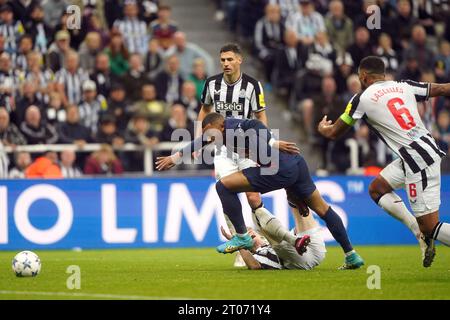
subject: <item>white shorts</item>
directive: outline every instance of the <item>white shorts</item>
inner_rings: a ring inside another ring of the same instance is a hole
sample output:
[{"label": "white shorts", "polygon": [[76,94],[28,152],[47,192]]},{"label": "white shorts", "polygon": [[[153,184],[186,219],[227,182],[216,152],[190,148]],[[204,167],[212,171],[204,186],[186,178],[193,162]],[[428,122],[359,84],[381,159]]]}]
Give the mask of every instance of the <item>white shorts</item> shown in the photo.
[{"label": "white shorts", "polygon": [[234,173],[245,169],[251,167],[255,167],[258,165],[253,160],[246,158],[240,158],[237,153],[233,153],[231,158],[227,156],[227,150],[225,146],[221,146],[220,152],[216,147],[214,159],[215,177],[217,181],[229,175]]},{"label": "white shorts", "polygon": [[272,245],[273,248],[283,263],[283,266],[287,269],[295,269],[310,270],[317,266],[324,260],[326,253],[326,249],[324,241],[320,233],[320,228],[315,228],[296,235],[298,236],[302,236],[306,234],[310,235],[311,243],[307,246],[307,250],[301,257],[297,252],[294,246],[283,240],[281,243]]},{"label": "white shorts", "polygon": [[420,217],[439,210],[440,204],[441,165],[441,161],[437,160],[431,165],[420,172],[415,174],[408,170],[404,170],[402,159],[396,159],[381,171],[380,175],[385,179],[394,190],[405,188],[412,209],[416,217]]}]

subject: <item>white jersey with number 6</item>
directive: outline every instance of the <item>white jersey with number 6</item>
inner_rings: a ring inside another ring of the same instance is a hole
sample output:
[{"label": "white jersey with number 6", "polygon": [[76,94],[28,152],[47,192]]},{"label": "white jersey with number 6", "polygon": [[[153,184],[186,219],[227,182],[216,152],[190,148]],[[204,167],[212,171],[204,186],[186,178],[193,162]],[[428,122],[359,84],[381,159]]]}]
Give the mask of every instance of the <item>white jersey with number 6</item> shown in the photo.
[{"label": "white jersey with number 6", "polygon": [[363,119],[378,135],[404,162],[409,170],[415,174],[439,161],[445,154],[437,145],[434,139],[424,125],[418,111],[417,102],[428,100],[431,84],[406,80],[404,81],[383,81],[375,82],[364,91],[352,97],[341,119],[349,125],[353,125],[358,119]]}]

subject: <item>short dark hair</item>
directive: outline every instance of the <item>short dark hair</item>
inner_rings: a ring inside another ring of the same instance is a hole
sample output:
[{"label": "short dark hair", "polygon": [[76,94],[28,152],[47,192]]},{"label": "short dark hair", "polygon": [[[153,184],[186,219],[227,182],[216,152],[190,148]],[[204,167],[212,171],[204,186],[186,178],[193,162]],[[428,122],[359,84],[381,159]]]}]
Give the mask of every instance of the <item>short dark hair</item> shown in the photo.
[{"label": "short dark hair", "polygon": [[359,68],[366,71],[370,74],[378,74],[382,75],[385,74],[385,65],[383,61],[380,57],[374,56],[368,56],[364,58],[363,58],[360,63]]},{"label": "short dark hair", "polygon": [[225,118],[219,113],[216,112],[212,112],[205,116],[205,117],[202,122],[202,128],[205,128],[207,125],[215,123],[217,121],[222,120]]},{"label": "short dark hair", "polygon": [[242,55],[242,53],[241,49],[239,45],[234,43],[230,43],[225,45],[220,49],[220,53],[227,52],[231,51],[232,52],[236,54]]}]

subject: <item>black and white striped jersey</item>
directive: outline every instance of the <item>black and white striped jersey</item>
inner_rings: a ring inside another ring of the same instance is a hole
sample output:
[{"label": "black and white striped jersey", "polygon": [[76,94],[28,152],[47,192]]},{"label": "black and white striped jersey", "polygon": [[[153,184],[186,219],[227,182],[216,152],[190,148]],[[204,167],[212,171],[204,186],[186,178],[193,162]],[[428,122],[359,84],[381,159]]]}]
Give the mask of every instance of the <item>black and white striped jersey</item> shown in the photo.
[{"label": "black and white striped jersey", "polygon": [[413,173],[418,173],[446,155],[443,151],[439,149],[434,139],[424,125],[418,111],[417,102],[428,100],[431,84],[405,80],[403,81],[380,81],[373,84],[364,91],[352,97],[341,119],[349,125],[353,125],[356,120],[363,119],[376,134],[399,156]]},{"label": "black and white striped jersey", "polygon": [[265,110],[265,99],[261,83],[253,78],[243,73],[242,73],[240,78],[233,84],[227,84],[222,73],[209,78],[205,83],[201,98],[202,105],[213,106],[213,111],[220,113],[226,118],[230,117],[240,119],[252,119],[253,113],[257,113]]},{"label": "black and white striped jersey", "polygon": [[266,245],[258,248],[253,255],[253,256],[260,264],[262,269],[283,269],[283,265],[275,251],[270,245]]},{"label": "black and white striped jersey", "polygon": [[11,53],[15,53],[17,50],[18,46],[18,42],[21,36],[25,33],[25,29],[20,21],[16,22],[14,22],[10,24],[6,24],[0,23],[0,34],[4,35],[5,40],[5,44],[4,48],[6,52]]},{"label": "black and white striped jersey", "polygon": [[89,80],[89,76],[87,72],[80,68],[74,73],[70,72],[65,68],[58,71],[55,76],[57,84],[64,84],[64,88],[68,101],[72,104],[77,104],[81,101],[82,97],[82,85],[85,81]]},{"label": "black and white striped jersey", "polygon": [[9,159],[7,154],[4,150],[4,148],[2,143],[0,140],[0,179],[8,179],[9,177],[9,173],[8,169],[9,163]]},{"label": "black and white striped jersey", "polygon": [[130,53],[138,53],[144,56],[147,52],[148,42],[149,38],[147,28],[145,21],[138,19],[133,19],[125,18],[122,20],[115,20],[113,27],[118,29],[121,33],[123,37],[125,44],[127,48]]}]

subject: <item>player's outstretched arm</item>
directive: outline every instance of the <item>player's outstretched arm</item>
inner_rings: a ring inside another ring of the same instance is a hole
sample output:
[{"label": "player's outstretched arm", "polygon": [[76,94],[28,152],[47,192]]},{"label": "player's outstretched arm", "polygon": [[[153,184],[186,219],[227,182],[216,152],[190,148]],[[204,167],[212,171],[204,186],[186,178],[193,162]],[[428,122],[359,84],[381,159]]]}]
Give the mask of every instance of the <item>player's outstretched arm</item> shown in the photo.
[{"label": "player's outstretched arm", "polygon": [[326,114],[320,123],[319,122],[318,129],[319,133],[325,137],[334,140],[339,138],[343,136],[351,127],[340,118],[339,117],[335,123],[333,123],[330,119],[329,121],[327,117]]},{"label": "player's outstretched arm", "polygon": [[441,84],[433,83],[431,84],[430,93],[430,97],[443,96],[450,96],[450,83]]},{"label": "player's outstretched arm", "polygon": [[182,157],[181,152],[177,152],[169,156],[163,157],[157,157],[157,161],[155,162],[157,171],[161,171],[168,170],[175,166],[181,158]]}]

